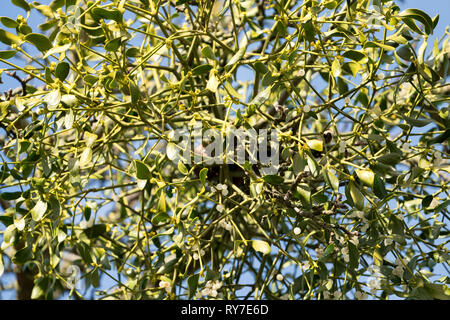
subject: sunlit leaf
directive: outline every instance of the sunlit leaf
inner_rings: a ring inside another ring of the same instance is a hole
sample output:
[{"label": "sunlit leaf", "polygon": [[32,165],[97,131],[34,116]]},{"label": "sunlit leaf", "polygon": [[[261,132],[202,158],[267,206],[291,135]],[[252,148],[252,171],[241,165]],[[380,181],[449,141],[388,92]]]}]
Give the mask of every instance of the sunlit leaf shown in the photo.
[{"label": "sunlit leaf", "polygon": [[270,245],[266,242],[261,240],[252,240],[252,246],[254,250],[259,252],[263,253],[263,255],[269,254],[271,251]]}]

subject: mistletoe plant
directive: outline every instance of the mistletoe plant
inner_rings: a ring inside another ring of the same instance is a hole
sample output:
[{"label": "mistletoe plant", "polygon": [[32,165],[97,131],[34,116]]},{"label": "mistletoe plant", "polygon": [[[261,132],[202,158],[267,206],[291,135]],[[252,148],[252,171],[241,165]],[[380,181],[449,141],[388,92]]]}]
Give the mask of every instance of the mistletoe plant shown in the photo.
[{"label": "mistletoe plant", "polygon": [[[24,14],[16,17],[0,17],[1,75],[19,86],[2,94],[0,105],[0,206],[0,291],[14,289],[19,298],[180,299],[406,299],[449,299],[449,189],[449,64],[450,50],[448,30],[430,41],[439,19],[417,9],[402,10],[394,1],[376,0],[246,0],[193,1],[189,0],[56,0],[42,4],[37,1],[11,0]],[[259,135],[243,144],[244,160],[227,156],[228,146],[221,138],[239,130]],[[255,149],[272,157],[268,164],[252,157]],[[183,144],[177,138],[189,138],[192,127],[198,134]]]}]

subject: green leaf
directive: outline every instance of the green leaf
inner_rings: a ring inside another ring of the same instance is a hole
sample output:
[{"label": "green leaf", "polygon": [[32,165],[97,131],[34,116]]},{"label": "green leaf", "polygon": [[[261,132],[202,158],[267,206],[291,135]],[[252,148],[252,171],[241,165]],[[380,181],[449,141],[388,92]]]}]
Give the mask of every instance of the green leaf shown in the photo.
[{"label": "green leaf", "polygon": [[121,43],[121,37],[117,38],[107,41],[104,47],[105,47],[105,50],[108,51],[114,52],[115,51],[120,47]]},{"label": "green leaf", "polygon": [[401,35],[396,34],[389,36],[386,40],[390,43],[394,42],[395,43],[399,44],[406,45],[408,44],[408,40],[403,36]]},{"label": "green leaf", "polygon": [[82,166],[84,166],[90,164],[92,159],[92,149],[88,147],[89,148],[85,148],[81,154],[80,157],[79,165]]},{"label": "green leaf", "polygon": [[98,20],[102,18],[108,20],[113,20],[119,23],[122,22],[122,13],[117,9],[108,10],[103,8],[95,7],[97,8],[92,9],[92,15],[94,19],[98,21]]},{"label": "green leaf", "polygon": [[15,56],[16,52],[17,51],[11,50],[7,50],[5,51],[0,51],[0,57],[1,59],[5,59],[6,60],[11,58]]},{"label": "green leaf", "polygon": [[205,185],[207,177],[208,169],[209,168],[204,168],[200,170],[199,175],[200,180],[203,185]]},{"label": "green leaf", "polygon": [[433,200],[433,196],[429,195],[428,195],[422,199],[422,204],[423,208],[425,208],[429,207],[431,203]]},{"label": "green leaf", "polygon": [[203,64],[205,65],[200,65],[192,69],[192,75],[195,75],[193,76],[204,74],[210,72],[210,71],[213,67],[212,65],[208,64]]},{"label": "green leaf", "polygon": [[83,78],[84,82],[90,86],[92,86],[98,81],[98,77],[88,74],[90,75],[87,75]]},{"label": "green leaf", "polygon": [[22,196],[22,192],[18,191],[14,192],[3,192],[0,194],[0,198],[4,200],[11,201],[11,200],[15,200],[21,197]]},{"label": "green leaf", "polygon": [[55,72],[56,77],[63,81],[66,79],[69,73],[70,69],[70,65],[66,62],[60,62],[57,66]]},{"label": "green leaf", "polygon": [[402,20],[411,30],[421,35],[425,35],[424,34],[422,31],[416,24],[412,18],[404,17],[403,16]]},{"label": "green leaf", "polygon": [[87,236],[89,239],[93,239],[97,238],[101,235],[105,234],[107,230],[107,226],[104,224],[96,224],[84,230],[84,232]]},{"label": "green leaf", "polygon": [[378,198],[383,199],[388,195],[386,190],[385,187],[384,181],[377,175],[375,175],[374,180],[373,187],[373,191]]},{"label": "green leaf", "polygon": [[363,52],[354,50],[347,50],[347,51],[343,53],[343,55],[344,57],[352,60],[363,64],[368,62],[368,57]]},{"label": "green leaf", "polygon": [[249,103],[249,105],[254,105],[259,107],[262,104],[269,98],[271,91],[272,87],[268,87],[262,91],[259,92]]},{"label": "green leaf", "polygon": [[176,144],[170,142],[170,143],[167,144],[166,151],[167,156],[169,160],[173,160],[177,157],[179,150],[179,149],[176,145]]},{"label": "green leaf", "polygon": [[364,45],[364,49],[366,48],[370,48],[377,47],[381,48],[387,51],[390,51],[395,50],[395,47],[394,47],[384,44],[377,42],[371,41],[367,41]]},{"label": "green leaf", "polygon": [[433,30],[435,29],[439,21],[440,16],[439,15],[438,13],[432,20],[433,24]]},{"label": "green leaf", "polygon": [[449,140],[450,136],[450,129],[446,129],[443,133],[432,139],[427,141],[427,146],[438,143],[442,143],[445,141]]},{"label": "green leaf", "polygon": [[32,209],[31,211],[32,219],[37,222],[38,221],[40,221],[46,212],[47,210],[48,204],[45,202],[41,200],[40,199]]},{"label": "green leaf", "polygon": [[375,248],[375,249],[372,256],[373,262],[375,265],[380,266],[383,264],[383,258],[378,249],[379,248]]},{"label": "green leaf", "polygon": [[[408,18],[413,19],[422,23],[424,26],[426,34],[430,34],[433,32],[434,24],[432,19],[424,12],[418,9],[412,8],[411,9],[407,9],[399,13],[398,16],[399,16],[403,18]],[[405,22],[406,24],[405,19],[401,19]]]},{"label": "green leaf", "polygon": [[[232,95],[235,99],[242,100],[244,100],[244,97],[235,90],[229,81],[226,81],[225,83],[225,87],[228,93]],[[239,117],[240,114],[240,110],[238,109],[237,113],[237,117]]]},{"label": "green leaf", "polygon": [[135,160],[136,172],[136,178],[142,180],[149,179],[152,177],[150,168],[149,168],[147,164],[141,161],[137,160]]},{"label": "green leaf", "polygon": [[92,248],[85,243],[83,242],[77,242],[76,244],[77,250],[85,263],[90,264],[94,261],[93,258],[95,258]]},{"label": "green leaf", "polygon": [[364,197],[363,195],[357,186],[351,181],[349,183],[350,190],[350,194],[353,202],[355,206],[358,210],[363,210],[364,208]]},{"label": "green leaf", "polygon": [[229,61],[226,65],[227,66],[234,66],[245,54],[247,47],[248,39],[247,41],[247,36],[244,34],[242,41],[242,43],[239,49],[236,53]]},{"label": "green leaf", "polygon": [[448,199],[444,201],[440,204],[434,209],[435,212],[439,212],[444,210],[446,209],[449,204],[450,206],[450,199]]},{"label": "green leaf", "polygon": [[140,54],[140,49],[136,47],[131,47],[126,50],[126,56],[129,57],[138,57]]},{"label": "green leaf", "polygon": [[341,73],[341,66],[338,59],[334,59],[332,63],[331,69],[331,73],[333,77],[338,77]]},{"label": "green leaf", "polygon": [[151,224],[158,225],[156,224],[167,222],[165,221],[170,220],[170,216],[165,212],[160,212],[152,218],[151,222],[153,223]]},{"label": "green leaf", "polygon": [[440,300],[450,300],[450,289],[447,285],[443,284],[425,283],[424,286],[425,289],[432,298]]},{"label": "green leaf", "polygon": [[33,255],[31,248],[26,247],[16,252],[12,260],[13,263],[16,264],[23,264],[27,262],[32,259]]},{"label": "green leaf", "polygon": [[355,270],[358,269],[360,256],[358,248],[350,241],[348,242],[349,254],[349,266],[350,268]]},{"label": "green leaf", "polygon": [[311,139],[313,140],[307,140],[306,142],[309,148],[316,151],[321,152],[323,151],[323,141],[321,140]]},{"label": "green leaf", "polygon": [[4,271],[3,255],[0,253],[0,277],[3,275]]},{"label": "green leaf", "polygon": [[253,197],[257,198],[262,191],[263,185],[263,184],[264,183],[251,183],[250,186],[250,192]]},{"label": "green leaf", "polygon": [[312,155],[308,152],[306,152],[306,158],[309,170],[314,178],[318,177],[318,176],[320,173],[320,167],[319,165]]},{"label": "green leaf", "polygon": [[210,71],[209,78],[206,88],[210,91],[214,93],[216,92],[218,87],[220,84],[220,82],[213,69]]},{"label": "green leaf", "polygon": [[262,74],[266,74],[269,70],[266,65],[258,61],[253,64],[254,69],[259,73]]},{"label": "green leaf", "polygon": [[262,84],[264,87],[272,85],[279,77],[277,76],[272,76],[272,74],[271,72],[267,72],[264,76],[262,80]]},{"label": "green leaf", "polygon": [[53,47],[53,48],[47,51],[43,57],[44,59],[50,56],[50,55],[59,53],[66,52],[72,45],[73,44],[69,43],[62,46]]},{"label": "green leaf", "polygon": [[330,10],[335,9],[337,7],[338,1],[332,0],[325,2],[324,5],[325,7]]},{"label": "green leaf", "polygon": [[302,203],[305,208],[310,208],[311,206],[311,190],[308,184],[304,183],[300,183],[297,185],[296,192],[296,197],[300,198],[300,199]]},{"label": "green leaf", "polygon": [[401,154],[392,152],[387,154],[386,154],[376,158],[376,160],[382,163],[390,165],[395,165],[400,162],[402,158]]},{"label": "green leaf", "polygon": [[163,212],[167,212],[166,203],[166,194],[163,189],[162,191],[161,189],[160,196],[158,201],[158,205],[157,207],[158,211]]},{"label": "green leaf", "polygon": [[179,161],[177,165],[178,170],[183,174],[186,175],[190,172],[188,170],[182,161]]},{"label": "green leaf", "polygon": [[265,182],[272,184],[282,184],[284,182],[284,178],[280,176],[276,175],[267,175],[262,178]]},{"label": "green leaf", "polygon": [[219,271],[215,270],[213,270],[207,267],[205,281],[213,280],[211,281],[219,280],[221,276]]},{"label": "green leaf", "polygon": [[199,274],[195,274],[188,277],[187,281],[188,287],[188,298],[190,298],[194,295],[196,291],[198,286]]},{"label": "green leaf", "polygon": [[130,81],[129,86],[130,93],[131,99],[132,104],[136,104],[140,97],[140,89],[134,82]]},{"label": "green leaf", "polygon": [[433,122],[432,120],[424,119],[417,119],[409,117],[405,115],[402,115],[403,119],[409,124],[412,126],[417,127],[423,127]]},{"label": "green leaf", "polygon": [[42,279],[38,279],[38,280],[36,283],[33,287],[31,294],[31,299],[35,300],[37,299],[41,299],[45,295],[46,287],[45,289],[42,283],[46,281],[38,281]]},{"label": "green leaf", "polygon": [[302,156],[297,152],[296,152],[293,157],[293,168],[294,174],[298,175],[299,173],[303,171],[306,165],[306,161],[303,156],[302,154]]},{"label": "green leaf", "polygon": [[17,36],[9,32],[2,29],[0,29],[0,41],[5,44],[8,45],[15,44],[19,45],[22,42],[20,38]]},{"label": "green leaf", "polygon": [[329,201],[329,197],[322,192],[318,193],[317,193],[311,197],[313,202],[317,204],[324,204],[328,202]]},{"label": "green leaf", "polygon": [[30,7],[28,3],[24,0],[11,0],[12,3],[17,6],[23,9],[28,12],[29,10],[30,12]]},{"label": "green leaf", "polygon": [[[3,235],[3,241],[8,244],[12,242],[15,238],[16,228],[15,224],[13,224],[13,221],[12,221],[10,225],[4,230]],[[13,220],[12,218],[10,219]]]},{"label": "green leaf", "polygon": [[352,61],[349,62],[345,63],[344,64],[342,68],[342,69],[349,74],[353,75],[353,77],[356,77],[358,73],[361,69],[361,65],[359,63]]},{"label": "green leaf", "polygon": [[390,226],[392,233],[393,234],[394,234],[404,237],[405,233],[404,226],[403,222],[396,217],[397,216],[392,215],[390,218],[389,228]]},{"label": "green leaf", "polygon": [[33,44],[38,50],[42,52],[45,51],[50,50],[53,46],[50,40],[45,36],[41,34],[34,33],[30,33],[25,36],[25,40]]},{"label": "green leaf", "polygon": [[0,17],[0,21],[5,27],[12,28],[16,28],[19,24],[14,20],[8,17]]},{"label": "green leaf", "polygon": [[201,49],[201,53],[203,56],[212,60],[215,60],[216,58],[212,49],[209,45],[207,45]]},{"label": "green leaf", "polygon": [[418,64],[417,68],[419,72],[423,77],[425,80],[431,84],[433,84],[441,79],[441,77],[431,68],[428,65],[424,63],[423,63],[419,65]]},{"label": "green leaf", "polygon": [[330,243],[326,248],[322,256],[321,256],[319,260],[322,261],[326,260],[334,251],[335,245],[332,243]]},{"label": "green leaf", "polygon": [[407,61],[411,61],[414,59],[414,55],[412,51],[411,50],[410,46],[406,45],[402,46],[400,46],[395,52],[395,54],[399,56],[402,59]]},{"label": "green leaf", "polygon": [[252,242],[252,246],[254,250],[259,252],[263,253],[263,255],[269,254],[271,251],[270,245],[266,242],[261,240],[253,240]]},{"label": "green leaf", "polygon": [[338,192],[339,186],[339,180],[333,172],[328,169],[327,170],[323,170],[323,175],[325,180],[330,187],[336,192]]}]

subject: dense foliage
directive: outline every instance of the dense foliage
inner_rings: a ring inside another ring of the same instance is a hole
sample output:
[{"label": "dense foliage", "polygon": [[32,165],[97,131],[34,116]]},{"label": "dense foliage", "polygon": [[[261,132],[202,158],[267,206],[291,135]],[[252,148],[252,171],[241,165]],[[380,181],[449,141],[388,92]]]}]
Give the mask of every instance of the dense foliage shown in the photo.
[{"label": "dense foliage", "polygon": [[[165,1],[149,0],[55,0],[47,5],[36,1],[12,0],[13,4],[23,9],[24,16],[0,18],[1,76],[17,79],[19,88],[2,93],[1,109],[0,232],[0,290],[17,290],[18,298],[203,299],[356,299],[375,298],[448,299],[449,182],[449,65],[450,49],[448,33],[429,41],[439,19],[417,9],[401,10],[394,1],[372,0]],[[174,161],[176,142],[170,132],[196,123],[225,132],[230,128],[269,129],[278,135],[279,166],[275,174],[265,174],[258,162],[222,164]],[[38,28],[29,21],[41,18]]]}]

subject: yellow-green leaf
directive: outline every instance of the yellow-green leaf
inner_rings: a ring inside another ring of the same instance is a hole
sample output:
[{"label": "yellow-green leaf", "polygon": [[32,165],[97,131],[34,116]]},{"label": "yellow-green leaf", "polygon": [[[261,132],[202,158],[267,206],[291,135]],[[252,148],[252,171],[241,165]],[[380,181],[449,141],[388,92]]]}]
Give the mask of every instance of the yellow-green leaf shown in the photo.
[{"label": "yellow-green leaf", "polygon": [[330,170],[324,170],[323,172],[324,178],[325,180],[328,184],[334,191],[338,192],[339,186],[339,180],[334,173]]},{"label": "yellow-green leaf", "polygon": [[46,211],[48,206],[46,202],[39,200],[36,204],[32,209],[31,211],[32,219],[37,222],[38,221],[40,221],[44,215]]},{"label": "yellow-green leaf", "polygon": [[323,151],[323,141],[321,140],[317,140],[313,139],[311,140],[307,140],[307,142],[306,142],[309,148],[316,151],[321,152]]},{"label": "yellow-green leaf", "polygon": [[166,196],[164,190],[161,190],[160,198],[159,198],[157,210],[162,212],[166,212]]},{"label": "yellow-green leaf", "polygon": [[341,67],[339,62],[338,59],[334,59],[334,60],[332,64],[331,71],[333,77],[336,77],[340,75],[341,73]]},{"label": "yellow-green leaf", "polygon": [[0,277],[3,275],[4,271],[4,267],[2,254],[0,252]]},{"label": "yellow-green leaf", "polygon": [[180,172],[185,175],[188,174],[189,171],[188,170],[182,161],[179,161],[177,167]]},{"label": "yellow-green leaf", "polygon": [[374,173],[372,170],[368,169],[360,170],[362,169],[357,169],[356,172],[357,175],[360,180],[365,184],[371,187],[373,186],[375,174]]},{"label": "yellow-green leaf", "polygon": [[206,88],[212,92],[216,92],[218,87],[220,83],[219,80],[216,75],[214,71],[216,70],[213,70],[215,69],[211,70],[208,82]]},{"label": "yellow-green leaf", "polygon": [[270,253],[271,249],[270,250],[270,246],[267,242],[260,240],[253,240],[252,242],[252,246],[254,250],[262,253],[265,255]]},{"label": "yellow-green leaf", "polygon": [[370,41],[368,41],[364,44],[364,48],[377,47],[382,48],[387,51],[391,51],[396,49],[393,47],[382,43]]},{"label": "yellow-green leaf", "polygon": [[216,58],[212,49],[209,45],[207,45],[201,49],[201,53],[203,56],[208,58],[212,60],[216,60],[214,59]]},{"label": "yellow-green leaf", "polygon": [[204,168],[200,170],[199,175],[200,180],[203,185],[206,183],[207,174],[208,170],[208,168]]},{"label": "yellow-green leaf", "polygon": [[92,149],[90,148],[85,148],[80,157],[80,166],[82,166],[86,165],[90,163],[92,159]]},{"label": "yellow-green leaf", "polygon": [[358,210],[363,210],[364,208],[364,197],[360,190],[359,190],[353,182],[351,182],[349,183],[350,189],[350,194],[352,198],[353,202],[355,206]]},{"label": "yellow-green leaf", "polygon": [[11,33],[2,29],[0,29],[0,41],[5,44],[7,45],[16,44],[20,44],[21,42],[19,37],[18,36]]},{"label": "yellow-green leaf", "polygon": [[378,249],[375,249],[373,253],[372,259],[373,257],[373,263],[378,266],[381,266],[383,263],[383,258],[380,253]]}]

